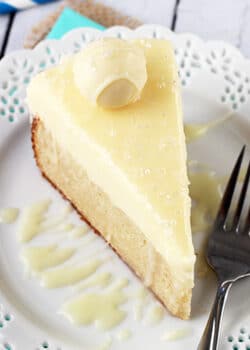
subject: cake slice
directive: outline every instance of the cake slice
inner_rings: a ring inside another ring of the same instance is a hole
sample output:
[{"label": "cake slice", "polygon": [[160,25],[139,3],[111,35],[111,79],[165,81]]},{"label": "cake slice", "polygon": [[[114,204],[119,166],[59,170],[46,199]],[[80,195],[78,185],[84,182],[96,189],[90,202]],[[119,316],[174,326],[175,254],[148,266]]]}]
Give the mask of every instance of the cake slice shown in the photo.
[{"label": "cake slice", "polygon": [[172,46],[168,41],[155,39],[135,40],[130,42],[114,39],[107,42],[101,40],[80,53],[67,58],[56,67],[39,74],[32,80],[28,88],[28,102],[33,119],[32,126],[32,143],[37,164],[43,174],[72,204],[82,216],[110,245],[173,314],[183,319],[189,319],[195,259],[192,243],[190,221],[190,203],[186,163],[186,152],[177,69]]}]

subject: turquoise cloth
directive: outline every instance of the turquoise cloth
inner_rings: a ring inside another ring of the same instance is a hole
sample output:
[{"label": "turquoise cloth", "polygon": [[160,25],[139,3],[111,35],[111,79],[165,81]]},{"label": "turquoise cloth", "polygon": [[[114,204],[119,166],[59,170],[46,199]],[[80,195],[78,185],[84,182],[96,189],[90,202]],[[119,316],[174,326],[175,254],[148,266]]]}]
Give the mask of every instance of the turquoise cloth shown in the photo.
[{"label": "turquoise cloth", "polygon": [[88,18],[71,9],[71,8],[66,7],[62,12],[49,33],[46,38],[53,39],[60,39],[64,34],[73,29],[83,27],[88,27],[95,28],[100,30],[104,30],[106,28],[99,24],[100,23],[95,22]]}]

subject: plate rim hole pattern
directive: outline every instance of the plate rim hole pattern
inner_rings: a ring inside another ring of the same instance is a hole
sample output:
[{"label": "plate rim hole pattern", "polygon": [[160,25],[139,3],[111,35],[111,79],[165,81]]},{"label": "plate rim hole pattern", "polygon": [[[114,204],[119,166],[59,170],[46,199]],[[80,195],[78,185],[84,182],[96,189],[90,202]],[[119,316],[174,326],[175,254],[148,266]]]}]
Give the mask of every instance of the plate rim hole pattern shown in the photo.
[{"label": "plate rim hole pattern", "polygon": [[49,349],[49,343],[46,341],[45,341],[41,344],[42,348],[43,349]]}]

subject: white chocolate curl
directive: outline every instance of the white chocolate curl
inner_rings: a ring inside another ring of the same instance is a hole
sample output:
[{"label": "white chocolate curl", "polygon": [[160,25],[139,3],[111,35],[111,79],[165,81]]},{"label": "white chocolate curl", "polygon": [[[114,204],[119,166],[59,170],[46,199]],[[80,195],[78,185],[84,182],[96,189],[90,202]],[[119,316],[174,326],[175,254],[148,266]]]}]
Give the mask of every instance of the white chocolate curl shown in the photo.
[{"label": "white chocolate curl", "polygon": [[117,108],[125,106],[136,101],[140,98],[142,91],[147,79],[146,61],[143,49],[136,46],[131,42],[114,38],[108,38],[96,41],[88,45],[83,51],[76,55],[73,68],[75,82],[81,93],[85,97],[94,105],[98,105],[104,108]]}]

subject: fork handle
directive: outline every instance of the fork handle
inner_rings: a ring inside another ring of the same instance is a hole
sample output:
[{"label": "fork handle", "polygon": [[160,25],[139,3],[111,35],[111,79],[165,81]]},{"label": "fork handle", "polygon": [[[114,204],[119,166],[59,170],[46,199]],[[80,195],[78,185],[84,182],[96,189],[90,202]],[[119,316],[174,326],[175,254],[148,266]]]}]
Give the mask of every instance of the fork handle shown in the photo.
[{"label": "fork handle", "polygon": [[225,304],[230,288],[232,285],[232,281],[228,282],[220,283],[219,285],[216,296],[210,315],[205,329],[197,350],[217,350],[218,340],[219,336],[220,326]]}]

